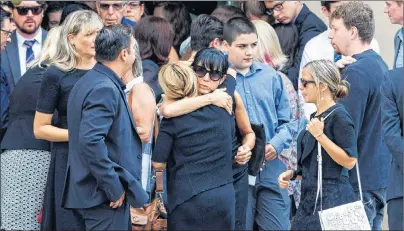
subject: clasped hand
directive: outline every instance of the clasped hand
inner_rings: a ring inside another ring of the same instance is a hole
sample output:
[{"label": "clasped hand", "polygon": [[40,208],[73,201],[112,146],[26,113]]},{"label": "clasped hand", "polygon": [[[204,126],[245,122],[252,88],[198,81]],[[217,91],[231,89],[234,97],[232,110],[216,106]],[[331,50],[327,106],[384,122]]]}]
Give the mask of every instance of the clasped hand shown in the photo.
[{"label": "clasped hand", "polygon": [[320,121],[318,118],[314,118],[307,124],[306,129],[307,130],[311,133],[313,137],[317,138],[323,134],[324,126],[324,121],[322,117]]}]

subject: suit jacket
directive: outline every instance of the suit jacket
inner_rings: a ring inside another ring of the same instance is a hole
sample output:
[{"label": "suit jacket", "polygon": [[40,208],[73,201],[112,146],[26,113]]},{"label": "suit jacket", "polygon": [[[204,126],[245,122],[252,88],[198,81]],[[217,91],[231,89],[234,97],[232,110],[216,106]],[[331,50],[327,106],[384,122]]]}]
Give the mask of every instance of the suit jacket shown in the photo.
[{"label": "suit jacket", "polygon": [[381,90],[383,94],[382,119],[383,137],[393,157],[390,169],[389,180],[389,184],[387,194],[387,198],[388,200],[400,197],[403,197],[403,150],[404,152],[403,143],[403,129],[402,131],[403,123],[403,67],[389,71],[386,75],[386,79],[382,86]]},{"label": "suit jacket", "polygon": [[300,12],[295,21],[295,24],[298,30],[299,35],[299,39],[293,64],[288,70],[284,70],[285,73],[292,82],[296,91],[298,88],[298,80],[300,68],[300,64],[305,46],[311,39],[318,35],[327,30],[327,27],[322,20],[309,10],[309,8],[303,3],[303,7]]},{"label": "suit jacket", "polygon": [[0,69],[0,144],[2,140],[7,128],[8,122],[8,114],[9,102],[9,98],[7,93],[5,77],[4,71]]},{"label": "suit jacket", "polygon": [[[394,46],[395,50],[394,55],[395,53],[393,67],[396,68],[396,62],[398,57],[399,51],[400,41],[399,36],[398,38],[399,33],[404,33],[404,29],[402,28],[400,29],[399,29],[395,35],[394,40]],[[400,58],[402,58],[401,56]]]},{"label": "suit jacket", "polygon": [[69,97],[67,110],[69,137],[69,151],[64,190],[62,201],[62,206],[66,208],[90,208],[106,202],[113,202],[118,200],[125,191],[126,199],[132,206],[139,207],[144,205],[148,199],[147,193],[143,189],[141,183],[141,174],[142,154],[141,141],[136,131],[134,120],[128,107],[123,89],[125,85],[113,71],[99,62],[95,67],[82,77],[74,86]]},{"label": "suit jacket", "polygon": [[[19,58],[18,44],[16,32],[14,32],[11,36],[11,43],[7,44],[5,50],[1,52],[1,68],[4,72],[6,76],[6,84],[8,95],[10,96],[16,84],[21,77],[21,74]],[[42,29],[42,40],[43,42],[46,38],[47,34],[46,30]]]}]

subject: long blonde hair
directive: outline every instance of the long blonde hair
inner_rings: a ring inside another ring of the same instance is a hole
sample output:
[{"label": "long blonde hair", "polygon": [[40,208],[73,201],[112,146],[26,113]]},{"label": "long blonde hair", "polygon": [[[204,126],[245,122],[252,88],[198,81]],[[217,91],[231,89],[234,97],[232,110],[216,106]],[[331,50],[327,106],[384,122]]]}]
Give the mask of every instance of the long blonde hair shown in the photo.
[{"label": "long blonde hair", "polygon": [[60,39],[57,45],[57,52],[54,57],[51,61],[51,64],[66,72],[71,71],[77,66],[78,62],[81,58],[77,52],[75,47],[69,42],[68,37],[69,34],[73,35],[77,35],[81,32],[86,34],[90,34],[100,29],[103,27],[103,23],[100,17],[95,12],[88,10],[81,10],[72,13],[67,17],[61,26],[62,27],[60,35]]},{"label": "long blonde hair", "polygon": [[254,57],[255,61],[268,64],[278,70],[282,69],[288,60],[287,56],[283,53],[281,47],[278,36],[272,26],[266,22],[261,20],[252,20],[252,23],[255,25],[258,37],[258,43],[256,53]]},{"label": "long blonde hair", "polygon": [[46,64],[53,58],[57,51],[57,44],[60,38],[61,26],[60,26],[53,28],[48,32],[41,52],[39,57],[28,64],[28,68],[31,68],[36,66],[43,67],[45,67],[42,65]]},{"label": "long blonde hair", "polygon": [[162,67],[158,75],[158,81],[165,95],[168,99],[177,100],[187,97],[194,97],[198,95],[198,85],[197,78],[192,68],[190,67],[188,62],[178,61],[171,64],[167,64]]}]

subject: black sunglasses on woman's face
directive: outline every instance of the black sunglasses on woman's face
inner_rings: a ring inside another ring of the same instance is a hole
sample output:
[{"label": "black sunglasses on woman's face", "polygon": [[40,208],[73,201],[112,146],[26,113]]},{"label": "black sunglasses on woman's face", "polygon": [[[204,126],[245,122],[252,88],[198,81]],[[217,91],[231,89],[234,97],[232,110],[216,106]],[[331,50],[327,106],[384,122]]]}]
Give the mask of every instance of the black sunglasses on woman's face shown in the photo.
[{"label": "black sunglasses on woman's face", "polygon": [[307,84],[311,83],[315,84],[315,81],[313,80],[308,80],[300,79],[300,82],[303,87],[306,88]]},{"label": "black sunglasses on woman's face", "polygon": [[196,75],[201,78],[205,76],[208,72],[209,74],[209,76],[212,81],[216,81],[220,80],[223,76],[223,73],[218,71],[208,71],[205,67],[199,66],[195,65],[197,66],[193,66],[193,69]]}]

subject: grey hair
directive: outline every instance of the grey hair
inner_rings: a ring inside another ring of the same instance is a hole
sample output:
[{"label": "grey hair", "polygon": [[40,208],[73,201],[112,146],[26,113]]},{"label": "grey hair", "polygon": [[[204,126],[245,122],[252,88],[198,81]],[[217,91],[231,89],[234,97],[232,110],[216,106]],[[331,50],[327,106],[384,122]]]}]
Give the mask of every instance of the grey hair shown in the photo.
[{"label": "grey hair", "polygon": [[348,94],[348,87],[349,83],[345,80],[342,80],[340,73],[338,68],[332,61],[323,59],[324,60],[318,60],[312,61],[306,64],[304,68],[306,68],[312,76],[317,86],[321,83],[327,85],[333,95],[334,100],[338,98],[345,98]]},{"label": "grey hair", "polygon": [[134,42],[135,52],[135,60],[132,66],[132,69],[133,75],[136,79],[137,78],[143,75],[142,59],[141,58],[139,45],[135,38]]},{"label": "grey hair", "polygon": [[358,31],[360,40],[367,43],[371,43],[374,35],[375,29],[374,15],[372,10],[370,6],[360,1],[351,1],[341,5],[332,13],[331,17],[331,21],[335,19],[342,19],[346,28],[351,29],[352,27],[356,27]]}]

